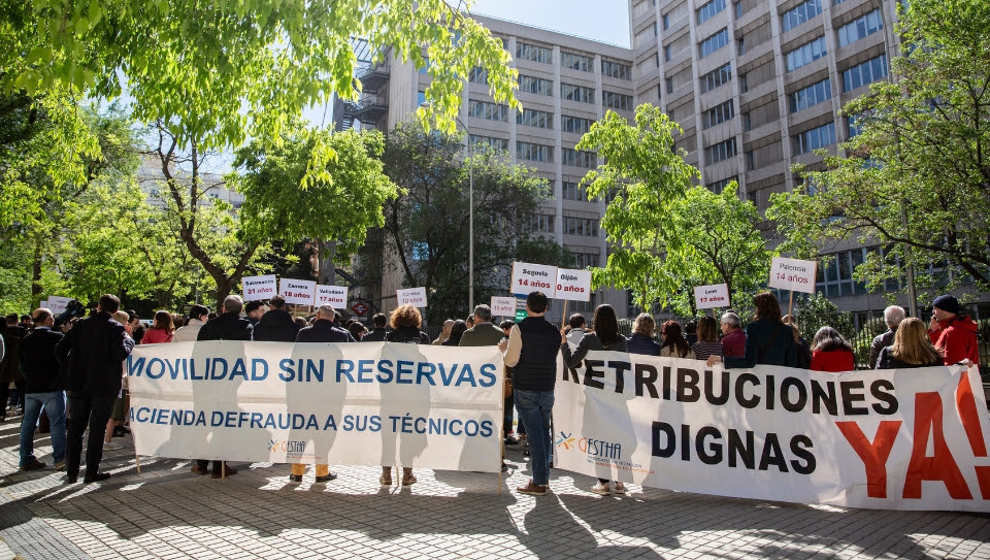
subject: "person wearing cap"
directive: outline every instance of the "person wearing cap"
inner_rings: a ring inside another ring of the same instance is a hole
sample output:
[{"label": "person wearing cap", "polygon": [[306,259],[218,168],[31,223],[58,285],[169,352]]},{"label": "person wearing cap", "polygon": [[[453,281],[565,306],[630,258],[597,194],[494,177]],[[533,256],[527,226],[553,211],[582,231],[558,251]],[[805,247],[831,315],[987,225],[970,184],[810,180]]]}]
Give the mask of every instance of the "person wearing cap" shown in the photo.
[{"label": "person wearing cap", "polygon": [[931,341],[941,356],[945,365],[950,365],[967,360],[974,364],[979,364],[978,340],[977,339],[978,325],[962,312],[959,302],[953,295],[943,295],[936,298],[933,303],[933,311],[928,333]]}]

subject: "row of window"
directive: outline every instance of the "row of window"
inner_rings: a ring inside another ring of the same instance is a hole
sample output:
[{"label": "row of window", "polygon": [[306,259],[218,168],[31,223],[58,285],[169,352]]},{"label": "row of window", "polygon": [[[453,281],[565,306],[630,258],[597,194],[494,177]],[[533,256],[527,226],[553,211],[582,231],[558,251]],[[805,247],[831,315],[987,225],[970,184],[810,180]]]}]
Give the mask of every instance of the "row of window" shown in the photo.
[{"label": "row of window", "polygon": [[716,194],[721,194],[724,190],[730,183],[734,181],[738,183],[738,176],[732,176],[727,178],[707,184],[706,187],[711,191]]},{"label": "row of window", "polygon": [[629,95],[603,90],[603,94],[602,103],[603,107],[628,111],[633,111],[633,97]]},{"label": "row of window", "polygon": [[821,0],[808,0],[798,5],[781,15],[781,23],[783,32],[786,32],[814,18],[822,12],[822,4]]},{"label": "row of window", "polygon": [[817,38],[790,51],[785,55],[786,71],[791,72],[816,60],[826,55],[827,51],[826,44],[824,35]]},{"label": "row of window", "polygon": [[[702,94],[715,89],[730,82],[732,78],[731,63],[728,63],[704,75],[700,78]],[[670,87],[668,93],[673,92]]]},{"label": "row of window", "polygon": [[843,92],[847,92],[855,89],[867,84],[884,79],[887,75],[887,63],[885,53],[881,55],[849,68],[843,71]]},{"label": "row of window", "polygon": [[594,168],[597,164],[597,156],[595,152],[581,151],[575,150],[571,148],[562,148],[562,164],[589,169]]},{"label": "row of window", "polygon": [[825,79],[789,94],[789,105],[791,114],[797,112],[831,99],[831,86],[829,77]]},{"label": "row of window", "polygon": [[734,137],[714,144],[705,148],[705,164],[708,165],[729,159],[737,154],[737,147],[736,140]]},{"label": "row of window", "polygon": [[591,119],[577,117],[566,115],[561,115],[561,130],[565,132],[583,134],[588,132],[593,122]]},{"label": "row of window", "polygon": [[707,129],[718,124],[731,120],[734,116],[734,108],[733,101],[731,99],[710,108],[702,113],[702,119],[703,129]]},{"label": "row of window", "polygon": [[[546,64],[552,64],[552,49],[545,47],[523,42],[517,42],[516,53],[516,58]],[[561,51],[561,67],[590,72],[593,68],[593,57],[577,53]],[[601,60],[601,73],[605,76],[625,80],[631,80],[631,65],[624,63],[606,59]]]},{"label": "row of window", "polygon": [[469,100],[469,116],[480,119],[496,121],[507,121],[508,109],[507,105],[493,103],[489,102],[473,100]]},{"label": "row of window", "polygon": [[880,9],[876,9],[842,26],[838,30],[838,43],[840,47],[845,46],[868,36],[884,28]]},{"label": "row of window", "polygon": [[[601,258],[599,252],[587,252],[570,250],[576,261],[576,269],[585,269],[591,267],[597,267],[601,266]],[[575,312],[579,310],[574,307]]]},{"label": "row of window", "polygon": [[[593,237],[599,237],[599,221],[594,219],[564,216],[564,234],[571,235]],[[554,233],[555,216],[551,214],[532,214],[526,228],[531,231],[550,233]],[[576,253],[574,256],[585,255],[579,263],[579,268],[585,268],[589,266],[598,266],[600,256],[596,253]]]},{"label": "row of window", "polygon": [[538,162],[544,162],[549,163],[553,162],[553,146],[546,145],[527,142],[516,141],[516,151],[517,159]]},{"label": "row of window", "polygon": [[517,124],[527,126],[546,129],[553,129],[553,113],[532,109],[524,109],[521,113],[517,113]]},{"label": "row of window", "polygon": [[794,136],[794,151],[795,155],[804,154],[836,143],[835,127],[834,122],[830,122],[823,125],[802,132]]},{"label": "row of window", "polygon": [[701,59],[715,52],[728,44],[729,38],[727,28],[724,28],[708,37],[699,43],[699,55]]},{"label": "row of window", "polygon": [[564,216],[564,233],[568,235],[573,235],[595,237],[599,237],[599,220],[595,219],[583,218]]},{"label": "row of window", "polygon": [[471,134],[469,137],[469,141],[474,148],[480,148],[491,149],[498,152],[508,152],[509,140],[495,137]]},{"label": "row of window", "polygon": [[726,0],[711,0],[696,10],[697,18],[697,24],[700,25],[712,17],[726,8]]},{"label": "row of window", "polygon": [[562,200],[587,201],[585,190],[576,182],[562,181]]}]

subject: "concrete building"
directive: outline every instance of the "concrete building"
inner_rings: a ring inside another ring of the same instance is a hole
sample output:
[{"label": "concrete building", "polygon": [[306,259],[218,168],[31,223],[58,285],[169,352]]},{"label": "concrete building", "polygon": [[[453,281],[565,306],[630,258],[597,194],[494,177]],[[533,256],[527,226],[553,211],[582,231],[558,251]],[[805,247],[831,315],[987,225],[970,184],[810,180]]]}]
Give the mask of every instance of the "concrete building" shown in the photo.
[{"label": "concrete building", "polygon": [[[718,193],[731,181],[739,181],[740,193],[765,212],[771,193],[788,191],[801,181],[790,169],[797,162],[818,170],[823,159],[812,152],[820,147],[834,152],[839,144],[856,133],[855,123],[840,114],[841,106],[867,91],[870,83],[887,78],[889,62],[898,49],[892,23],[897,15],[894,0],[629,0],[631,49],[487,17],[477,18],[503,40],[520,75],[519,97],[527,112],[516,116],[491,101],[481,72],[474,73],[464,95],[461,119],[469,130],[470,140],[508,150],[516,161],[530,165],[552,182],[554,196],[533,218],[538,228],[578,255],[579,266],[600,265],[606,257],[605,237],[598,227],[604,204],[585,202],[576,184],[596,162],[595,155],[576,152],[572,149],[588,126],[611,108],[630,119],[635,105],[656,103],[685,129],[675,144],[687,152],[687,161],[701,169],[703,185]],[[426,72],[389,61],[376,67],[366,66],[359,74],[367,90],[359,103],[335,106],[337,127],[372,126],[386,131],[412,116],[430,79]],[[882,293],[869,293],[851,274],[870,251],[883,251],[851,240],[828,246],[829,265],[819,267],[818,288],[844,310],[856,312],[861,320],[888,304]],[[623,293],[611,291],[599,295],[593,303],[609,302],[621,313],[628,308]],[[385,279],[381,293],[394,293],[396,279]],[[904,281],[889,282],[888,290],[904,289]],[[944,270],[917,271],[938,279]],[[359,48],[359,58],[371,58]]]}]

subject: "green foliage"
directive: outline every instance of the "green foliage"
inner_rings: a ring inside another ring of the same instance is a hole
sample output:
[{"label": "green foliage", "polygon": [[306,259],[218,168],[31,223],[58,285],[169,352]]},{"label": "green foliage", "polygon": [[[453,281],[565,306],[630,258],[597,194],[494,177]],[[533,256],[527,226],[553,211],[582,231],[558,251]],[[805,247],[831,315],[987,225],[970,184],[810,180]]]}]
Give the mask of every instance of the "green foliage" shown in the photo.
[{"label": "green foliage", "polygon": [[337,250],[345,255],[355,251],[363,245],[369,228],[384,226],[383,204],[399,196],[398,189],[384,173],[380,157],[384,149],[384,139],[381,133],[348,131],[334,134],[328,131],[296,127],[278,142],[255,141],[239,151],[235,163],[241,174],[228,176],[228,184],[234,185],[247,197],[241,209],[241,220],[251,224],[253,233],[263,239],[278,240],[290,245],[308,238],[337,241]]},{"label": "green foliage", "polygon": [[551,264],[572,264],[573,258],[554,243],[547,241],[531,230],[532,213],[548,195],[546,182],[524,166],[512,165],[507,155],[488,151],[476,152],[468,159],[463,152],[462,138],[439,133],[425,134],[419,127],[401,126],[388,135],[384,157],[385,167],[393,180],[404,189],[404,194],[387,205],[384,252],[396,255],[405,287],[424,286],[430,295],[429,319],[432,323],[468,314],[469,185],[472,175],[474,187],[475,303],[486,302],[491,296],[505,294],[508,283],[505,273],[512,261],[524,257]]},{"label": "green foliage", "polygon": [[970,283],[985,291],[990,287],[990,182],[990,59],[990,4],[982,0],[911,0],[897,30],[903,38],[903,55],[892,60],[892,80],[871,84],[869,94],[847,104],[843,113],[854,116],[861,132],[844,147],[848,155],[825,157],[825,171],[807,173],[808,185],[791,193],[773,195],[767,217],[776,221],[778,230],[787,240],[781,249],[811,258],[823,247],[822,241],[854,238],[864,243],[889,247],[886,258],[874,253],[854,274],[870,288],[884,289],[884,280],[903,276],[908,265],[921,272],[931,266],[951,268],[955,285]]},{"label": "green foliage", "polygon": [[631,290],[638,305],[647,311],[656,303],[684,315],[694,315],[693,287],[702,284],[727,283],[735,302],[742,294],[756,289],[766,277],[771,255],[758,228],[759,216],[753,204],[739,199],[731,185],[719,196],[702,187],[691,185],[701,173],[673,151],[673,135],[683,131],[654,105],[642,105],[637,108],[634,125],[611,111],[583,137],[576,149],[596,151],[606,162],[587,174],[582,182],[590,199],[610,198],[602,223],[612,247],[606,266],[593,271],[595,287],[608,285]]},{"label": "green foliage", "polygon": [[133,99],[134,117],[143,122],[168,121],[183,148],[195,141],[201,150],[241,145],[245,138],[279,137],[282,128],[309,106],[326,103],[333,93],[354,99],[361,85],[352,78],[357,60],[352,47],[352,37],[364,38],[374,53],[389,49],[399,58],[428,69],[433,79],[425,94],[432,102],[419,113],[423,122],[452,132],[464,85],[473,66],[485,67],[494,100],[515,106],[516,70],[509,68],[509,56],[488,30],[442,0],[352,0],[201,2],[186,0],[121,0],[112,3],[98,0],[68,3],[58,0],[42,0],[31,2],[4,2],[0,24],[0,91],[27,91],[30,95],[85,94],[108,99],[127,91]]},{"label": "green foliage", "polygon": [[819,292],[811,296],[802,298],[795,302],[794,315],[800,330],[802,337],[810,343],[818,329],[824,326],[830,326],[834,328],[847,338],[855,334],[854,326],[850,314],[839,310],[837,306],[825,297],[822,293]]}]

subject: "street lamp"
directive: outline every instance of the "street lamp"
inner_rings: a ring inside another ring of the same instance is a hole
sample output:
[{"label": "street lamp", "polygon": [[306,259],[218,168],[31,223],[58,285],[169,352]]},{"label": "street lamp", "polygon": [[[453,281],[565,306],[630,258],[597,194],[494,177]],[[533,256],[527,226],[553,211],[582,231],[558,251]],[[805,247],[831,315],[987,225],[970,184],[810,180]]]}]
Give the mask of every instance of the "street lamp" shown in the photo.
[{"label": "street lamp", "polygon": [[[473,313],[474,307],[474,286],[473,282],[474,254],[473,223],[473,165],[469,162],[469,262],[469,277],[468,281],[469,287],[469,313]],[[459,117],[455,117],[456,121],[464,128],[467,135],[467,158],[470,160],[472,156],[472,146],[470,138],[470,131],[469,126],[462,121]]]}]

